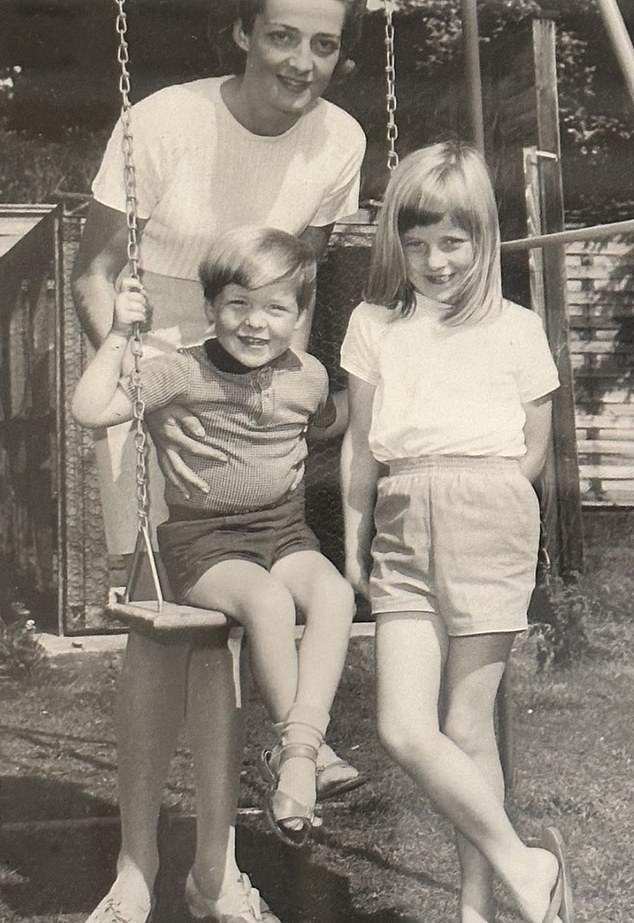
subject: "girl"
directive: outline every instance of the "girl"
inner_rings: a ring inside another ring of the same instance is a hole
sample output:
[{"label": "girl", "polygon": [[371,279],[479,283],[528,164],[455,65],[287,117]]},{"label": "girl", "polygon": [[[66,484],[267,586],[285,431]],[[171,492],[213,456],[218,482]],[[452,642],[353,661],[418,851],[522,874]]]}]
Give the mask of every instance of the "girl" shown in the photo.
[{"label": "girl", "polygon": [[[571,923],[572,900],[561,838],[556,828],[545,828],[539,847],[521,843],[503,808],[503,781],[494,732],[494,702],[515,635],[527,626],[526,612],[534,581],[539,532],[539,504],[532,485],[543,467],[551,424],[551,394],[559,384],[539,316],[501,298],[498,215],[487,169],[478,153],[464,143],[441,143],[405,157],[388,185],[373,251],[367,297],[353,312],[342,348],[342,366],[349,372],[350,420],[342,455],[347,577],[370,598],[376,618],[379,735],[386,749],[456,827],[461,872],[460,923],[491,923],[494,919],[492,869],[503,879],[526,923]],[[438,719],[441,688],[443,721]]]}]

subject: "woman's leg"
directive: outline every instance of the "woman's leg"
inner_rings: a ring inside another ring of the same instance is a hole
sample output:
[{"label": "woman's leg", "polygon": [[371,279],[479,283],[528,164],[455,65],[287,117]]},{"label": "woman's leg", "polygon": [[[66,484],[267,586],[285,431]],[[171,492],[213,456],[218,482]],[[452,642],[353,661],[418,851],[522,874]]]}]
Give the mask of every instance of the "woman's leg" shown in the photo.
[{"label": "woman's leg", "polygon": [[[445,714],[442,730],[459,748],[471,758],[502,804],[504,800],[504,780],[497,746],[494,717],[496,696],[515,634],[499,635],[499,643],[493,652],[487,635],[451,638],[444,677],[444,696]],[[457,843],[461,869],[460,923],[491,923],[495,918],[493,890],[493,871],[488,861],[469,840],[457,832]]]},{"label": "woman's leg", "polygon": [[[543,923],[558,871],[557,859],[545,850],[526,847],[518,838],[495,791],[471,757],[439,730],[438,707],[444,653],[447,643],[444,626],[438,616],[427,613],[396,613],[378,616],[376,631],[379,735],[386,749],[403,769],[423,788],[437,808],[452,822],[455,828],[483,854],[510,890],[526,923]],[[479,642],[480,669],[488,670],[488,664],[497,663],[508,655],[509,641],[506,636],[487,635],[488,642]],[[471,657],[467,647],[464,656]]]},{"label": "woman's leg", "polygon": [[119,683],[117,708],[115,717],[118,754],[119,803],[121,818],[121,847],[117,864],[117,878],[110,891],[89,919],[89,923],[112,923],[119,919],[131,923],[145,923],[151,904],[159,860],[157,841],[158,816],[169,765],[175,746],[179,728],[184,716],[186,671],[188,648],[185,644],[162,644],[132,631],[129,635],[124,663]]},{"label": "woman's leg", "polygon": [[222,631],[192,649],[189,667],[187,709],[187,729],[193,756],[197,807],[197,835],[195,859],[192,872],[197,885],[203,894],[214,899],[239,881],[240,875],[235,856],[235,829],[240,783],[240,768],[243,746],[243,717],[240,675],[240,640],[231,638],[228,645]]}]

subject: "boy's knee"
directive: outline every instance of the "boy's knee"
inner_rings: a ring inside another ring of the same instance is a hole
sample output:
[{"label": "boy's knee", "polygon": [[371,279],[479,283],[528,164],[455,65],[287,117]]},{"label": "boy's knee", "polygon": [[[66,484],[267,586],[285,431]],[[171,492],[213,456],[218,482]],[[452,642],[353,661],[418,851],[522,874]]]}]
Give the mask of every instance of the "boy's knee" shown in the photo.
[{"label": "boy's knee", "polygon": [[351,584],[339,574],[335,573],[320,581],[315,592],[316,604],[325,603],[324,610],[329,610],[339,619],[352,621],[354,613],[355,601],[354,592]]},{"label": "boy's knee", "polygon": [[251,591],[246,593],[241,603],[241,622],[247,629],[255,624],[266,625],[271,629],[295,626],[295,606],[291,595],[283,585],[272,581],[264,587],[254,587]]}]

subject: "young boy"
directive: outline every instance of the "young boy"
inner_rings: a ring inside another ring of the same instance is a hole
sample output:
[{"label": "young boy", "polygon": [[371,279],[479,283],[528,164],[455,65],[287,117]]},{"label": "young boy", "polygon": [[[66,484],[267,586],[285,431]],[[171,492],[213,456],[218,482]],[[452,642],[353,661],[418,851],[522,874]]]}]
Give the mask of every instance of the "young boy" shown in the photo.
[{"label": "young boy", "polygon": [[[307,426],[330,426],[336,414],[325,369],[315,357],[289,349],[292,336],[314,296],[316,267],[309,249],[292,235],[272,228],[241,228],[223,234],[213,245],[200,268],[207,314],[215,335],[201,344],[147,359],[141,368],[142,392],[146,413],[175,402],[189,406],[202,422],[208,441],[224,455],[221,461],[191,456],[184,459],[209,485],[208,492],[194,491],[186,497],[167,482],[165,494],[170,518],[158,527],[159,549],[177,601],[224,612],[246,628],[253,673],[280,738],[263,763],[271,779],[266,810],[275,833],[294,845],[302,845],[311,831],[316,797],[315,764],[345,659],[354,605],[352,589],[329,561],[319,553],[317,539],[304,520],[303,481]],[[126,278],[115,300],[113,326],[77,385],[71,409],[80,424],[100,428],[131,419],[135,397],[133,381],[121,377],[124,358],[134,323],[147,324],[150,309],[140,283]],[[296,606],[305,614],[306,626],[298,656],[294,636]]]}]

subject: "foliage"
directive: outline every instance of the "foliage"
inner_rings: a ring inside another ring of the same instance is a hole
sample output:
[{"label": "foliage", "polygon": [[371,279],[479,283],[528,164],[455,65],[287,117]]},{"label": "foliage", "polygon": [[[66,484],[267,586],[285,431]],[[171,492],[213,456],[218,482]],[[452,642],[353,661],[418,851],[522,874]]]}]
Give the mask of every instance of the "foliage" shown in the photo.
[{"label": "foliage", "polygon": [[46,652],[29,626],[28,622],[22,619],[17,619],[8,624],[4,619],[0,618],[0,684],[11,681],[23,684],[37,684],[47,680],[50,676],[51,666]]},{"label": "foliage", "polygon": [[538,668],[542,670],[548,667],[563,667],[577,660],[589,649],[587,626],[594,612],[593,600],[580,575],[575,574],[566,579],[559,576],[548,575],[537,589],[537,603],[536,608],[539,619],[529,626],[529,636],[535,639]]}]

